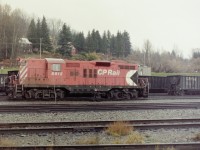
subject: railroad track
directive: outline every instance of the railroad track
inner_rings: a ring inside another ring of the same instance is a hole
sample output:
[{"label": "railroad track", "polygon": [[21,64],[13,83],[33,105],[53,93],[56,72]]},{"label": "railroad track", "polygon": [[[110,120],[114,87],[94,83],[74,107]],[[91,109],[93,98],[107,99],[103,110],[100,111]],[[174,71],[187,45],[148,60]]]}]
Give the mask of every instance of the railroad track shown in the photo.
[{"label": "railroad track", "polygon": [[[0,123],[0,133],[5,133],[5,132],[9,133],[24,132],[58,132],[62,131],[73,132],[98,132],[107,128],[109,124],[116,122],[117,121],[87,121],[85,122],[47,122],[27,123]],[[134,127],[134,129],[141,130],[146,130],[164,128],[200,128],[200,119],[165,119],[161,120],[130,120],[124,121],[129,123],[129,125]]]},{"label": "railroad track", "polygon": [[[13,134],[22,134],[27,133],[31,136],[31,133],[36,134],[39,132],[46,133],[50,132],[55,134],[58,132],[66,133],[67,132],[98,132],[105,129],[110,123],[117,122],[115,121],[89,121],[85,122],[55,122],[21,123],[0,123],[0,133],[12,135]],[[200,148],[200,142],[191,142],[189,143],[162,143],[140,144],[129,144],[131,145],[123,144],[111,144],[103,145],[105,144],[97,145],[55,145],[47,146],[49,145],[39,146],[38,145],[32,146],[18,146],[4,147],[0,146],[0,150],[8,150],[12,149],[17,150],[49,150],[47,149],[56,150],[74,150],[78,149],[89,150],[87,149],[96,150],[104,149],[109,150],[119,150],[123,149],[130,150],[134,149],[141,150],[149,150],[162,149],[173,148],[177,150],[196,150]],[[198,119],[172,119],[150,120],[127,120],[131,126],[138,130],[147,130],[163,128],[200,128],[200,118]]]},{"label": "railroad track", "polygon": [[171,143],[165,144],[159,143],[155,143],[153,144],[128,144],[130,145],[125,144],[121,145],[122,144],[103,145],[80,145],[62,146],[37,146],[39,145],[33,146],[24,146],[6,147],[0,147],[0,150],[103,150],[101,149],[110,150],[135,150],[133,149],[140,150],[148,150],[163,149],[172,148],[172,147],[176,150],[198,150],[200,147],[200,143]]},{"label": "railroad track", "polygon": [[162,103],[126,103],[120,102],[122,103],[105,103],[107,104],[98,103],[92,104],[94,103],[80,104],[25,104],[5,105],[0,105],[0,112],[53,112],[60,111],[58,112],[77,111],[89,111],[108,110],[141,110],[146,109],[144,110],[151,109],[199,109],[200,107],[200,102],[182,102]]}]

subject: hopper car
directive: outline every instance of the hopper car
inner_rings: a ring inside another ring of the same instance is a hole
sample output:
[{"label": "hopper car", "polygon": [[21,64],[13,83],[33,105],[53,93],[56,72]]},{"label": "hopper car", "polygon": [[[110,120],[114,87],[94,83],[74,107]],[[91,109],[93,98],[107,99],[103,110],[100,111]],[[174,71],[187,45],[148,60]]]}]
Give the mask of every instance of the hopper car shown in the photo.
[{"label": "hopper car", "polygon": [[146,78],[147,78],[149,83],[149,93],[167,93],[168,91],[167,82],[167,78],[164,76],[140,76]]},{"label": "hopper car", "polygon": [[185,76],[179,75],[175,75],[173,76],[168,76],[166,77],[168,82],[167,82],[168,94],[171,95],[200,95],[200,76]]},{"label": "hopper car", "polygon": [[5,92],[6,87],[5,86],[5,79],[6,79],[8,75],[6,74],[0,74],[0,92]]},{"label": "hopper car", "polygon": [[149,83],[149,93],[165,93],[169,95],[200,95],[200,76],[195,76],[177,75],[173,75],[169,76],[141,76],[148,79]]}]

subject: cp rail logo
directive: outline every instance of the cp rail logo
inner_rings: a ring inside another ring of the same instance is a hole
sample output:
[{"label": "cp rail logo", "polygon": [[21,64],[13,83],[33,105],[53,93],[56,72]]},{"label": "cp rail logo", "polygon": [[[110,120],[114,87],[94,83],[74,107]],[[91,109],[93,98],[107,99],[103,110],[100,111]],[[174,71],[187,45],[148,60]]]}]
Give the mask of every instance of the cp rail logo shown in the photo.
[{"label": "cp rail logo", "polygon": [[98,75],[106,75],[115,76],[119,76],[120,74],[120,70],[115,70],[107,69],[109,70],[105,69],[99,69],[98,71]]}]

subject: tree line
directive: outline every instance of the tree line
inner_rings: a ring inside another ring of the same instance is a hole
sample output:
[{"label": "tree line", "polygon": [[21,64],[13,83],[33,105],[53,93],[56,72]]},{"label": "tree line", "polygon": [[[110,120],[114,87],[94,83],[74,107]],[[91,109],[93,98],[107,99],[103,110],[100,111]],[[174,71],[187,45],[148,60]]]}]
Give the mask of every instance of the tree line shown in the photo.
[{"label": "tree line", "polygon": [[12,11],[11,7],[8,5],[0,5],[0,60],[5,59],[13,59],[18,55],[20,54],[19,49],[19,39],[25,35],[26,35],[27,28],[28,24],[28,19],[20,9],[16,9]]},{"label": "tree line", "polygon": [[58,37],[56,42],[52,47],[52,43],[50,41],[49,29],[47,25],[45,17],[44,16],[41,22],[39,18],[36,24],[34,19],[32,19],[28,29],[28,33],[27,35],[28,39],[32,42],[33,45],[33,49],[40,49],[40,45],[42,48],[42,52],[43,50],[48,51],[54,51],[59,53],[64,57],[68,57],[68,59],[71,55],[71,50],[73,45],[76,49],[77,53],[91,53],[93,52],[98,53],[102,53],[107,55],[111,55],[117,57],[127,57],[131,52],[131,45],[129,33],[126,31],[122,32],[118,31],[116,36],[109,31],[104,31],[103,35],[100,34],[98,30],[93,29],[93,30],[88,32],[87,36],[85,37],[83,32],[78,32],[72,31],[70,27],[65,24],[63,24],[62,29],[57,33]]},{"label": "tree line", "polygon": [[[74,58],[82,60],[86,57],[89,61],[97,58],[95,54],[100,54],[101,59],[123,59],[130,62],[145,65],[151,67],[152,71],[159,72],[193,72],[195,71],[200,72],[200,66],[199,68],[200,58],[200,50],[196,49],[190,59],[184,59],[182,55],[178,54],[176,50],[169,51],[164,51],[160,52],[154,48],[149,40],[144,41],[143,48],[137,48],[134,44],[134,50],[130,41],[130,34],[126,31],[118,31],[115,35],[108,30],[101,33],[95,29],[91,29],[85,36],[83,32],[76,31],[58,19],[46,19],[46,17],[38,18],[32,18],[26,15],[22,10],[18,9],[12,10],[9,5],[0,5],[0,61],[5,59],[14,60],[18,57],[23,55],[24,51],[19,42],[22,37],[28,38],[32,44],[33,52],[39,53],[37,52],[41,49],[42,53],[46,52],[52,54],[59,54],[59,58],[60,57],[71,59]],[[75,48],[77,53],[83,55],[79,56],[71,56],[71,50],[73,46]],[[15,63],[11,61],[11,65]]]}]

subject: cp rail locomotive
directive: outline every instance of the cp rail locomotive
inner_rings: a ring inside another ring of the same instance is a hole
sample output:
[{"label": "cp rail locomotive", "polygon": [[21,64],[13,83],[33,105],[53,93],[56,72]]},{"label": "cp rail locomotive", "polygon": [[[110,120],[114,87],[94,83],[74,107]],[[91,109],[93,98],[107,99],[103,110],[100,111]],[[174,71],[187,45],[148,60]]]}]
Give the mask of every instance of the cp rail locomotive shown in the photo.
[{"label": "cp rail locomotive", "polygon": [[133,64],[127,63],[123,61],[77,61],[60,59],[50,58],[40,59],[30,58],[28,59],[21,59],[19,72],[9,76],[9,78],[6,91],[9,97],[13,99],[20,97],[20,98],[31,99],[62,99],[66,97],[72,96],[78,96],[88,95],[96,98],[115,99],[132,99],[140,97],[148,97],[149,90],[148,87],[148,78],[138,77],[138,64]]}]

